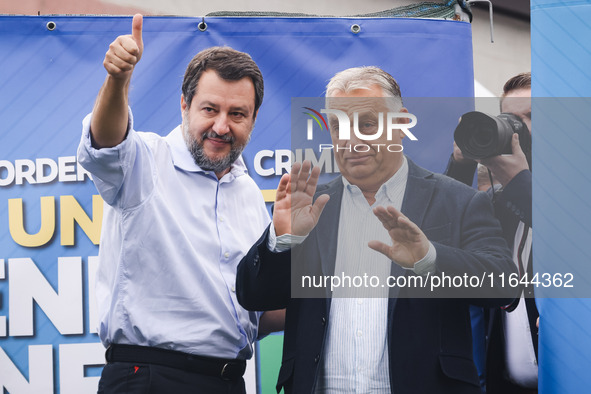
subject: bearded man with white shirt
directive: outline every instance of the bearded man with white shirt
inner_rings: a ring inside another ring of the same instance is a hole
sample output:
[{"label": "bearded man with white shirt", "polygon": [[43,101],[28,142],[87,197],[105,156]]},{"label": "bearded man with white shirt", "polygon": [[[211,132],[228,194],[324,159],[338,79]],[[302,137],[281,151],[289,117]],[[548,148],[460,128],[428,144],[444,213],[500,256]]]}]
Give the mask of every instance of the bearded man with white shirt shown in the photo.
[{"label": "bearded man with white shirt", "polygon": [[258,336],[259,312],[248,312],[238,304],[234,288],[237,263],[268,224],[269,218],[260,190],[248,175],[241,153],[249,140],[263,96],[263,80],[261,72],[249,55],[226,47],[209,48],[196,55],[188,66],[183,83],[180,104],[183,123],[165,137],[135,131],[128,103],[128,94],[132,73],[143,52],[142,15],[133,18],[131,35],[120,36],[111,44],[103,62],[108,74],[99,93],[92,113],[83,122],[83,134],[78,153],[79,161],[91,174],[105,204],[96,289],[100,324],[98,334],[107,348],[105,365],[99,384],[99,393],[221,393],[244,393],[245,360],[253,355],[253,342]]}]

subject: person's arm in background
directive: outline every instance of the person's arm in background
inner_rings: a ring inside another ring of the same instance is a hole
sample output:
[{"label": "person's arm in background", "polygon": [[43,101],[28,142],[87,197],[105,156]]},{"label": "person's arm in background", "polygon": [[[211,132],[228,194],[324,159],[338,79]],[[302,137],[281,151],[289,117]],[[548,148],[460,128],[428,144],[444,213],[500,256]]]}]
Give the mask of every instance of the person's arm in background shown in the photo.
[{"label": "person's arm in background", "polygon": [[498,196],[495,206],[496,209],[508,209],[516,216],[528,226],[532,227],[532,174],[529,168],[526,156],[521,148],[519,141],[518,134],[514,134],[512,141],[512,154],[502,155],[480,160],[481,163],[491,170],[493,176],[502,186],[502,192]]},{"label": "person's arm in background", "polygon": [[143,17],[139,13],[133,17],[132,26],[132,34],[119,36],[110,45],[105,57],[103,64],[108,73],[105,81],[98,94],[93,111],[91,123],[91,134],[94,148],[114,147],[125,139],[128,123],[128,94],[131,77],[135,66],[141,58],[143,51],[142,29]]},{"label": "person's arm in background", "polygon": [[477,168],[478,163],[472,159],[468,159],[463,156],[461,151],[454,141],[453,146],[453,152],[448,162],[448,165],[444,173],[444,174],[469,186],[472,186],[475,172]]}]

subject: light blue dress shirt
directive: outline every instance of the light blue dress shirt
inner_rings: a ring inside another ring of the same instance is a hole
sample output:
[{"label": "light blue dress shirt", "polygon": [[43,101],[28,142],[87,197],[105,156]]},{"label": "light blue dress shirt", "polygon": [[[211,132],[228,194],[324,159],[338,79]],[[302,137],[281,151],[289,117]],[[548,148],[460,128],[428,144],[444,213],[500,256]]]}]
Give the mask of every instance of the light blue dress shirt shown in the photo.
[{"label": "light blue dress shirt", "polygon": [[252,355],[252,343],[256,339],[259,313],[245,311],[237,301],[235,291],[236,268],[240,260],[261,235],[270,221],[260,190],[250,176],[241,157],[233,164],[230,172],[218,180],[214,173],[202,170],[194,161],[185,144],[180,125],[166,137],[134,131],[130,110],[129,132],[125,140],[116,147],[97,150],[92,147],[89,134],[91,114],[84,119],[82,139],[78,151],[78,160],[93,176],[93,180],[105,203],[96,288],[99,318],[98,334],[105,346],[115,343],[158,347],[207,356],[247,359]]}]

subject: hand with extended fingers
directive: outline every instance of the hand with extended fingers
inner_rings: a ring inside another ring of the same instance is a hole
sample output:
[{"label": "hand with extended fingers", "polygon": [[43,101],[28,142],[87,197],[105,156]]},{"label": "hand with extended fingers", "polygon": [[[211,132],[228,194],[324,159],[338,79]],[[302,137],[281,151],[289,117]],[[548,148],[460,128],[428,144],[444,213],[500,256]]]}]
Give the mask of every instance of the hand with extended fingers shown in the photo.
[{"label": "hand with extended fingers", "polygon": [[132,27],[132,34],[119,36],[110,44],[109,49],[105,56],[103,64],[109,75],[116,79],[129,80],[135,66],[139,61],[143,52],[143,44],[142,33],[143,17],[139,13],[133,16]]},{"label": "hand with extended fingers", "polygon": [[420,228],[392,206],[384,207],[380,206],[373,209],[373,211],[388,232],[392,241],[392,245],[387,245],[379,241],[370,241],[368,244],[369,247],[383,254],[401,266],[407,268],[413,268],[415,263],[425,257],[429,249],[429,241]]},{"label": "hand with extended fingers", "polygon": [[273,222],[275,229],[277,235],[287,234],[298,235],[306,235],[314,228],[317,223],[321,213],[329,199],[329,195],[321,195],[314,202],[313,200],[320,172],[319,166],[312,169],[310,161],[305,161],[301,164],[296,162],[292,167],[290,174],[285,174],[281,179],[277,191],[273,213]]}]

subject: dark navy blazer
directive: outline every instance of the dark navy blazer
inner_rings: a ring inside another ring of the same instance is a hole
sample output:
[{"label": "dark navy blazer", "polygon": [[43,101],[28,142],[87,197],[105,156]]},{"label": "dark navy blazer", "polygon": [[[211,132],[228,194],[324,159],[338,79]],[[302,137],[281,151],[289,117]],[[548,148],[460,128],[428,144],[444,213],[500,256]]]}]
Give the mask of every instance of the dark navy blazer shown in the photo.
[{"label": "dark navy blazer", "polygon": [[[435,297],[423,298],[424,293],[413,294],[413,289],[402,288],[396,298],[390,298],[388,309],[388,344],[391,388],[393,393],[447,393],[451,394],[480,393],[477,371],[472,358],[472,346],[469,309],[469,303],[487,306],[504,305],[513,299],[516,292],[510,288],[487,289],[489,298],[478,298],[480,292],[462,289],[446,294],[446,298]],[[409,161],[409,174],[401,211],[422,229],[437,250],[436,274],[459,275],[483,275],[515,272],[515,266],[487,195],[442,175],[431,173]],[[267,249],[268,229],[239,264],[237,276],[237,296],[240,303],[248,310],[269,310],[287,308],[282,362],[277,388],[285,387],[286,393],[313,393],[325,343],[331,298],[291,298],[292,252],[274,253]],[[333,274],[336,254],[338,226],[343,185],[341,177],[327,184],[319,186],[315,195],[329,194],[330,198],[316,226],[301,246],[302,254],[296,261],[301,264],[315,264],[316,270],[327,275]],[[393,274],[400,273],[400,267],[393,263]]]}]

